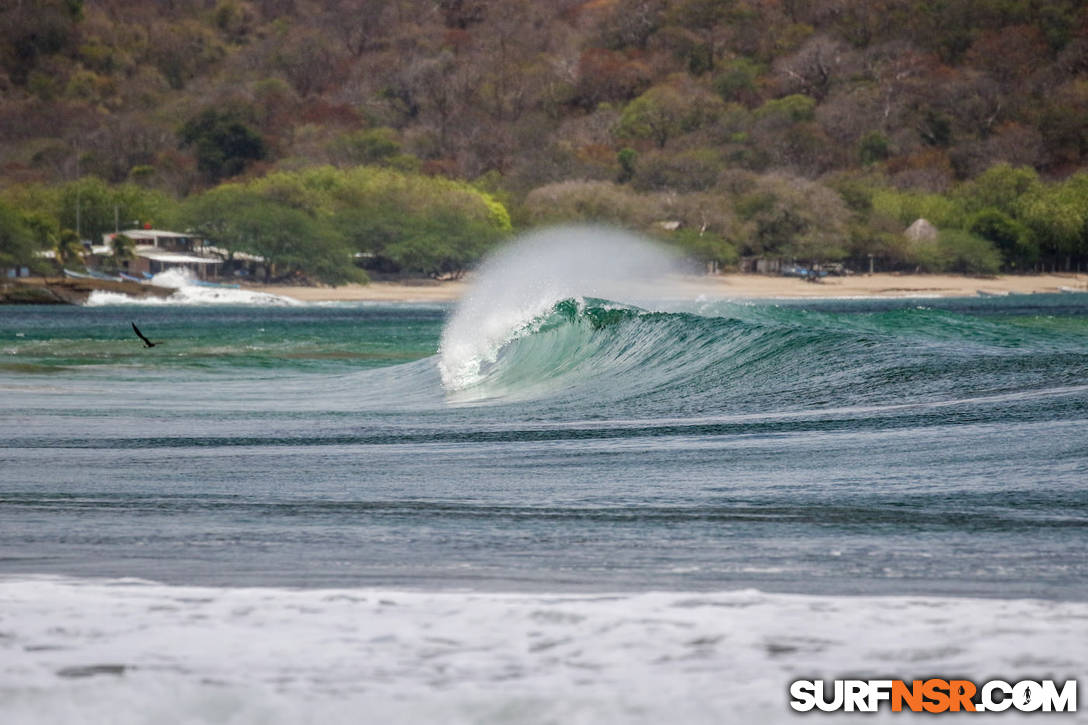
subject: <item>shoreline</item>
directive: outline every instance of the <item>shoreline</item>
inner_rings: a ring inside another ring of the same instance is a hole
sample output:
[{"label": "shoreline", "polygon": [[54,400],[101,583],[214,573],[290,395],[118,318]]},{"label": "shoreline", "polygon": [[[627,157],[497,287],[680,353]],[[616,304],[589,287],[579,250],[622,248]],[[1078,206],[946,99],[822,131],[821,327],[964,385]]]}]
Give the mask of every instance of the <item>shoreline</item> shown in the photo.
[{"label": "shoreline", "polygon": [[[672,276],[655,283],[634,285],[634,289],[642,296],[671,298],[764,299],[806,299],[864,297],[906,298],[915,297],[965,297],[1055,293],[1069,291],[1088,292],[1088,274],[1062,273],[1031,275],[1004,275],[991,278],[979,278],[957,275],[909,275],[886,273],[825,278],[818,283],[810,283],[800,279],[766,275],[737,273],[714,276]],[[303,302],[455,302],[471,290],[471,277],[463,280],[441,282],[428,280],[404,282],[375,282],[365,285],[353,284],[336,287],[310,287],[283,285],[244,284],[244,289],[287,297]]]},{"label": "shoreline", "polygon": [[0,304],[9,305],[36,304],[54,304],[85,305],[93,293],[100,292],[120,294],[139,299],[151,298],[166,299],[175,292],[172,288],[131,281],[117,281],[86,278],[48,277],[23,277],[0,282]]},{"label": "shoreline", "polygon": [[[734,299],[925,298],[1004,296],[1014,294],[1050,294],[1066,292],[1088,293],[1088,274],[1058,273],[1031,275],[1008,275],[986,278],[941,274],[900,274],[884,273],[825,278],[815,284],[796,278],[755,274],[732,273],[714,276],[672,275],[650,282],[631,282],[631,297],[637,299]],[[372,282],[366,285],[352,284],[337,287],[242,283],[241,290],[279,296],[302,302],[450,303],[459,300],[472,290],[472,276],[454,281],[418,280]],[[138,297],[169,297],[175,290],[140,283],[58,278],[20,278],[0,285],[0,304],[84,304],[93,291],[108,291]]]}]

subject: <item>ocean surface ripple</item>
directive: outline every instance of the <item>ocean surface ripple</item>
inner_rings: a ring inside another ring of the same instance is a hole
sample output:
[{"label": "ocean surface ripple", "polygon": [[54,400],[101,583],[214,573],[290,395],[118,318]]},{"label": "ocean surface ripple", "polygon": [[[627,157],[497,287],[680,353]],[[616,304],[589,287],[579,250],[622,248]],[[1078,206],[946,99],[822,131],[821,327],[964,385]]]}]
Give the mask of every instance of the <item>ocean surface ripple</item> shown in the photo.
[{"label": "ocean surface ripple", "polygon": [[[1083,672],[1088,572],[1088,294],[945,300],[716,301],[642,297],[623,289],[524,285],[466,305],[233,303],[0,308],[0,718],[5,722],[357,722],[360,711],[377,720],[465,722],[779,722],[789,719],[785,685],[799,676],[1074,676]],[[131,333],[132,321],[160,345],[146,350]]]}]

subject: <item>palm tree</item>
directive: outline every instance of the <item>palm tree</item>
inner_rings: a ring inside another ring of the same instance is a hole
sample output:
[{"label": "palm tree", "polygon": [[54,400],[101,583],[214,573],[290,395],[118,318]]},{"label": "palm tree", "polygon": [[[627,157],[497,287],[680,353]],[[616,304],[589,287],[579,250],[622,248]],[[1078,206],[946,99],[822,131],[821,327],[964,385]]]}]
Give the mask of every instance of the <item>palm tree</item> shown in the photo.
[{"label": "palm tree", "polygon": [[114,260],[118,267],[122,268],[127,266],[127,262],[135,258],[135,254],[134,249],[135,245],[134,241],[129,237],[123,234],[117,234],[112,237],[111,244]]},{"label": "palm tree", "polygon": [[83,260],[84,248],[76,232],[70,229],[65,229],[60,234],[55,246],[55,250],[56,259],[60,262],[63,267],[74,266],[83,267]]}]

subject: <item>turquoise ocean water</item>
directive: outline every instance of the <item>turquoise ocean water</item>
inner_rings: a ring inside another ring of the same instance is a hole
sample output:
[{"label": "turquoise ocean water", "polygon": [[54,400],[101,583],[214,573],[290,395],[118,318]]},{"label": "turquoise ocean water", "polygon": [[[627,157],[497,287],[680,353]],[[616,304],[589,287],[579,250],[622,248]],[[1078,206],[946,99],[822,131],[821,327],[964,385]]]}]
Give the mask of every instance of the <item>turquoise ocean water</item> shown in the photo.
[{"label": "turquoise ocean water", "polygon": [[[571,294],[504,316],[499,302],[485,299],[479,320],[449,305],[367,304],[137,304],[108,298],[91,307],[0,307],[0,711],[6,722],[657,722],[788,721],[787,683],[800,676],[1083,676],[1088,614],[1088,295],[1038,295],[997,298],[767,301],[627,300]],[[131,321],[159,345],[145,350],[131,332]]]},{"label": "turquoise ocean water", "polygon": [[[166,582],[212,584],[468,586],[502,590],[549,589],[758,588],[794,592],[1022,595],[1084,599],[1088,578],[1088,304],[1075,294],[994,299],[669,303],[659,311],[591,299],[563,301],[508,346],[469,389],[451,392],[440,383],[435,354],[449,308],[408,304],[287,307],[10,307],[0,310],[0,388],[4,401],[0,456],[0,571],[142,577]],[[129,329],[132,319],[160,346],[145,350]]]}]

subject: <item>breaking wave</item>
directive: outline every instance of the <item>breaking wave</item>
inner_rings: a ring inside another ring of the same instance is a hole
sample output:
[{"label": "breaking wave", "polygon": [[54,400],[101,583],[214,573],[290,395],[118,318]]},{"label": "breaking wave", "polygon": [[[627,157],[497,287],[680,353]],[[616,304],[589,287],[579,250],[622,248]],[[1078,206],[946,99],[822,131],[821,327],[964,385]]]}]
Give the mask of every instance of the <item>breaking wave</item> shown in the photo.
[{"label": "breaking wave", "polygon": [[585,296],[604,299],[623,300],[636,296],[639,285],[658,279],[674,268],[675,258],[664,248],[631,234],[608,228],[577,226],[552,228],[529,234],[492,256],[481,265],[471,291],[458,306],[443,332],[439,350],[439,368],[445,388],[451,391],[467,389],[481,382],[503,348],[514,340],[523,338],[550,315],[560,301]]},{"label": "breaking wave", "polygon": [[[462,401],[499,398],[588,396],[598,401],[667,393],[690,402],[697,396],[720,395],[727,385],[732,392],[772,385],[780,389],[814,383],[835,371],[823,368],[813,354],[828,347],[828,330],[817,331],[785,321],[742,319],[726,315],[652,311],[636,306],[602,299],[578,297],[561,300],[508,335],[496,347],[472,361],[470,378],[451,390],[454,399]],[[841,348],[850,348],[841,336],[834,341]]]},{"label": "breaking wave", "polygon": [[151,284],[161,287],[173,288],[175,292],[168,297],[162,298],[152,296],[139,298],[119,293],[100,291],[92,292],[85,306],[147,305],[206,305],[291,306],[302,304],[297,301],[287,297],[233,287],[228,285],[217,285],[202,283],[186,271],[174,269],[157,274],[150,280]]},{"label": "breaking wave", "polygon": [[[948,302],[946,310],[892,300],[872,302],[864,314],[842,301],[760,304],[733,301],[633,302],[647,290],[619,283],[625,278],[653,279],[653,271],[668,270],[671,261],[651,244],[614,231],[554,230],[530,237],[485,265],[473,295],[456,310],[443,332],[438,364],[447,398],[452,403],[534,399],[563,407],[573,407],[590,417],[604,408],[689,414],[714,410],[758,411],[927,403],[1083,385],[1083,346],[1088,343],[1088,328],[1075,318],[1038,319],[1039,304],[1061,312],[1068,303],[1061,299],[1024,298],[1022,316],[1013,302],[1003,301],[1000,315],[992,314],[992,300]],[[989,382],[985,389],[976,386],[979,374]]]}]

